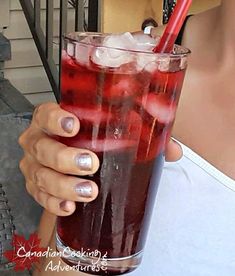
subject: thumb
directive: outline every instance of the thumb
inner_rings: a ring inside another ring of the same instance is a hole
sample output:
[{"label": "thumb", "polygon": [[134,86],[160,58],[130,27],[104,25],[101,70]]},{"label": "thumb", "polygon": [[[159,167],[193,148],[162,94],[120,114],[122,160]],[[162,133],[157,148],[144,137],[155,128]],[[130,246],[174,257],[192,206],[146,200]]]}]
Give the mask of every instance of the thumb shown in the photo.
[{"label": "thumb", "polygon": [[171,139],[170,140],[166,147],[165,154],[166,160],[167,162],[171,162],[179,160],[181,158],[183,154],[181,146],[175,141]]}]

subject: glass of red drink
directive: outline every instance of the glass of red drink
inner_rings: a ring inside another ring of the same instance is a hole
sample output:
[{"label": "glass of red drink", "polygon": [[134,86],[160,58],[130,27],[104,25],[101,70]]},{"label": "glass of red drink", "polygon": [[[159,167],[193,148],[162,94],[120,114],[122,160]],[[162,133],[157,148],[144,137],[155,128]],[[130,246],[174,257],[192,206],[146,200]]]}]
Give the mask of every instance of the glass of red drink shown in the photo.
[{"label": "glass of red drink", "polygon": [[73,113],[79,118],[81,125],[79,134],[72,138],[61,138],[61,142],[69,146],[89,149],[96,153],[100,160],[100,167],[97,173],[86,177],[96,182],[99,188],[99,195],[92,203],[76,203],[76,211],[70,216],[57,218],[57,250],[61,252],[62,259],[71,266],[75,266],[81,271],[98,275],[117,275],[129,272],[135,269],[140,263],[156,194],[164,160],[164,150],[169,138],[174,119],[187,64],[187,57],[189,50],[176,45],[172,54],[156,54],[152,52],[156,42],[151,42],[147,35],[145,43],[140,43],[138,39],[128,33],[123,35],[128,42],[124,46],[119,43],[123,37],[88,33],[74,33],[65,37],[62,58],[61,93],[61,107]]}]

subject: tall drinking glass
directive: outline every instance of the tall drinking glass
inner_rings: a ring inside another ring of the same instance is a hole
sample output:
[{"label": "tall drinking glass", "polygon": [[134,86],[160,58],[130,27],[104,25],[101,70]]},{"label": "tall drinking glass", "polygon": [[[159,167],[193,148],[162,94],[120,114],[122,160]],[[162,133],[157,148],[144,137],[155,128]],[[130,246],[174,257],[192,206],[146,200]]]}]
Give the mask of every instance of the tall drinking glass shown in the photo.
[{"label": "tall drinking glass", "polygon": [[112,42],[119,42],[119,37],[90,33],[74,33],[64,37],[64,47],[62,56],[61,95],[61,107],[75,114],[79,119],[81,123],[79,134],[72,138],[61,138],[61,142],[69,146],[89,149],[96,153],[100,161],[100,167],[97,173],[86,177],[96,182],[99,188],[99,195],[92,203],[76,203],[76,210],[71,216],[57,218],[57,250],[61,252],[62,258],[66,263],[88,273],[102,275],[118,275],[132,271],[138,266],[141,260],[154,202],[161,174],[164,157],[164,150],[169,138],[174,119],[187,64],[188,50],[176,45],[172,54],[156,54],[151,51],[155,45],[150,43],[140,45],[130,34],[126,34],[133,49],[123,49],[125,46],[113,47]]}]

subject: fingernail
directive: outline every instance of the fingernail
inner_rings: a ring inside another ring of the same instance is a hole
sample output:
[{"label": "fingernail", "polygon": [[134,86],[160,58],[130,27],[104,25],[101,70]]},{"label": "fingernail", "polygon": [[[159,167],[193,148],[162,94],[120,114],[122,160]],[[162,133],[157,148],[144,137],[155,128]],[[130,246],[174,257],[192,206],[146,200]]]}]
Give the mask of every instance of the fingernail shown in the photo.
[{"label": "fingernail", "polygon": [[90,171],[92,168],[92,157],[87,153],[83,153],[81,154],[80,154],[76,156],[76,160],[75,160],[77,165],[80,169],[81,170],[86,171]]},{"label": "fingernail", "polygon": [[61,120],[61,125],[64,131],[69,132],[67,133],[71,133],[73,131],[74,125],[74,118],[70,117],[66,117]]},{"label": "fingernail", "polygon": [[80,183],[75,186],[75,191],[78,195],[82,197],[86,197],[88,198],[92,196],[92,187],[90,183],[90,182],[87,181],[87,182]]},{"label": "fingernail", "polygon": [[67,201],[62,201],[60,204],[60,209],[61,209],[66,212],[70,212],[70,209],[67,203]]}]

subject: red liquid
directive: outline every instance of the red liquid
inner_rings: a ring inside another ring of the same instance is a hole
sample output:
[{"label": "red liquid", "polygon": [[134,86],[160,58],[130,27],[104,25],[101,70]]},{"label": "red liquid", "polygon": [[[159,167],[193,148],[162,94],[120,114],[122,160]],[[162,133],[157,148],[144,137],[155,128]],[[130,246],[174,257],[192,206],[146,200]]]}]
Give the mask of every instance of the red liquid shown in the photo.
[{"label": "red liquid", "polygon": [[[143,250],[152,209],[162,168],[164,147],[169,137],[184,76],[184,71],[163,73],[157,70],[151,74],[145,71],[131,74],[121,74],[115,71],[101,69],[90,63],[88,67],[79,65],[74,59],[64,56],[62,63],[62,98],[61,107],[77,115],[81,123],[80,133],[74,138],[61,138],[62,142],[71,146],[89,149],[97,153],[101,165],[99,170],[94,176],[86,177],[96,182],[99,187],[99,194],[96,200],[88,204],[78,203],[75,213],[68,217],[59,217],[57,231],[63,243],[75,250],[93,251],[98,250],[103,254],[107,253],[107,258],[118,258],[130,256]],[[128,271],[108,271],[102,274],[114,275]],[[151,180],[152,170],[154,173],[152,182]]]}]

